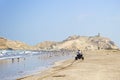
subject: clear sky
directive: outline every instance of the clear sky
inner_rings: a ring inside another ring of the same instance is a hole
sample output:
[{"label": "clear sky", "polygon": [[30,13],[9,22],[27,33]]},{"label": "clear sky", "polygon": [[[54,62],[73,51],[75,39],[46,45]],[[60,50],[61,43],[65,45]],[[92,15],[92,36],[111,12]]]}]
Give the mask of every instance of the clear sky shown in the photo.
[{"label": "clear sky", "polygon": [[59,41],[63,40],[69,36],[74,35],[89,36],[93,36],[99,33],[104,36],[110,38],[119,45],[120,45],[120,0],[0,0],[0,36],[3,37],[13,40],[18,40],[26,43],[32,45],[48,40],[53,41]]}]

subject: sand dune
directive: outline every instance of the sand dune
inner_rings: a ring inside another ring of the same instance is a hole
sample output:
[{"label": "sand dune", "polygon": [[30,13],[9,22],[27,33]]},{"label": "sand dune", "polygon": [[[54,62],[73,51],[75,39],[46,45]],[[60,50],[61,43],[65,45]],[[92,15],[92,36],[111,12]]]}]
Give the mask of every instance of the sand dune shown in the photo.
[{"label": "sand dune", "polygon": [[114,51],[116,50],[112,51],[110,50],[108,51],[91,51],[84,53],[85,59],[84,61],[81,60],[75,61],[72,59],[62,62],[62,61],[56,63],[56,66],[48,70],[41,72],[43,73],[38,73],[34,75],[25,77],[17,80],[120,80],[120,63],[119,65],[120,57],[120,51]]}]

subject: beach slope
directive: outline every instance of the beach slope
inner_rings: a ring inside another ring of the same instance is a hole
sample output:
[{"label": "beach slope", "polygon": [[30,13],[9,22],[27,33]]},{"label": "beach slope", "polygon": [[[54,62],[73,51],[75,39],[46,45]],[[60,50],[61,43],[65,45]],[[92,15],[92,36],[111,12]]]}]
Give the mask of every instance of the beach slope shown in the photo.
[{"label": "beach slope", "polygon": [[84,61],[80,60],[74,61],[74,58],[66,61],[61,61],[56,63],[56,66],[52,67],[52,68],[42,72],[43,73],[34,74],[36,75],[28,76],[23,78],[17,79],[20,80],[120,80],[120,51],[116,50],[108,50],[106,51],[101,50],[97,51],[92,51],[86,52],[84,53],[85,59]]}]

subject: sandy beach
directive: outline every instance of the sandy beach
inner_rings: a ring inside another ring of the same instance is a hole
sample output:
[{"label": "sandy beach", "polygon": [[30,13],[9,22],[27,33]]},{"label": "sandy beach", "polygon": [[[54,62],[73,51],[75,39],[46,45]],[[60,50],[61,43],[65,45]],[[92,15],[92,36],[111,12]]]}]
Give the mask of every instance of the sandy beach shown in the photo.
[{"label": "sandy beach", "polygon": [[42,72],[39,72],[33,75],[27,76],[16,80],[120,80],[120,51],[114,50],[100,50],[98,51],[88,51],[84,53],[85,60],[84,61],[80,60],[74,61],[74,58],[69,60],[56,62],[54,67],[51,68]]}]

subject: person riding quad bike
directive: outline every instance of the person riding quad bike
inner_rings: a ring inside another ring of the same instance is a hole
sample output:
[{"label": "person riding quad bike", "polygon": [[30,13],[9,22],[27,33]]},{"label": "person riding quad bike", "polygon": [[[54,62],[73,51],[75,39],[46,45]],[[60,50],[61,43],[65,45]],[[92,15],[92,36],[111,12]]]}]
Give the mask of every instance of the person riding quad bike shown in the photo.
[{"label": "person riding quad bike", "polygon": [[75,60],[81,59],[84,60],[84,58],[82,53],[79,49],[75,58]]}]

